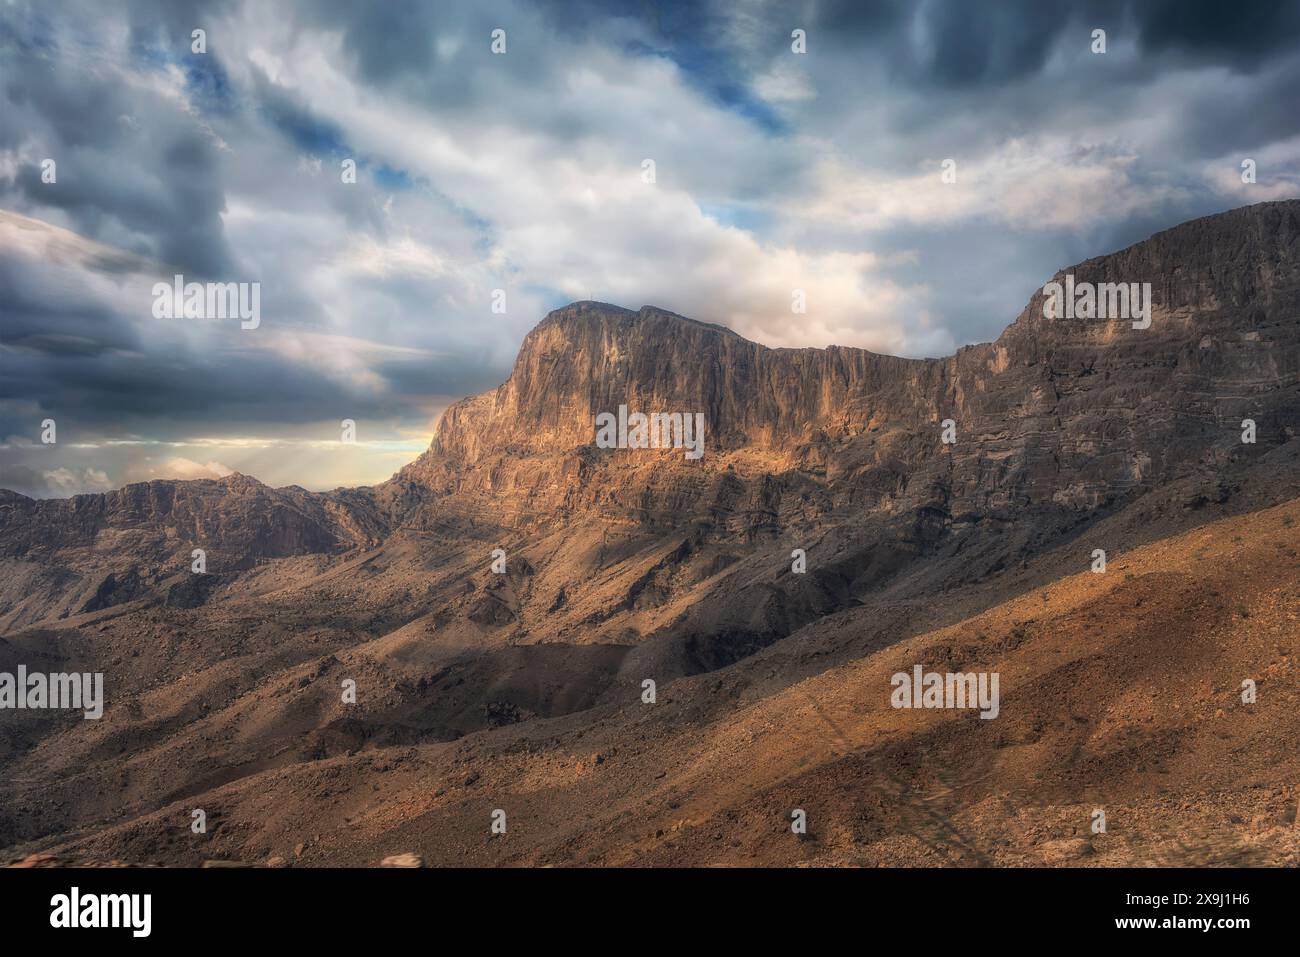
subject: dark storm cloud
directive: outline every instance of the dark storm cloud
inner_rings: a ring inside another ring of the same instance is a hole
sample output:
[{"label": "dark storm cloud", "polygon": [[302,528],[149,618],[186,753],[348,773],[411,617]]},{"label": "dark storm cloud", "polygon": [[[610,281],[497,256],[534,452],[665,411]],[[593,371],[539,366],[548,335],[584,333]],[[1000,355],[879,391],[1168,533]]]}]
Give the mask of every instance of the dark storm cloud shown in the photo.
[{"label": "dark storm cloud", "polygon": [[[818,42],[834,48],[887,56],[898,79],[916,86],[985,87],[1031,76],[1042,70],[1053,47],[1073,28],[1086,27],[1077,42],[1086,49],[1092,28],[1106,28],[1111,40],[1122,40],[1131,26],[1141,53],[1179,57],[1183,62],[1251,70],[1275,56],[1291,56],[1300,37],[1300,6],[1289,0],[1225,3],[1220,0],[1002,0],[996,3],[972,3],[967,0],[931,0],[925,3],[902,0],[837,0],[808,7],[808,21],[818,28]],[[773,20],[780,5],[772,5]],[[797,14],[784,17],[795,23]],[[1162,68],[1153,61],[1150,71]]]},{"label": "dark storm cloud", "polygon": [[[54,273],[33,271],[27,263],[0,255],[0,345],[48,354],[67,353],[77,355],[95,354],[119,350],[135,350],[142,347],[138,332],[131,324],[124,322],[110,303],[100,302],[79,294],[76,289],[60,288]],[[11,396],[23,394],[14,384],[22,374],[22,365],[11,357],[0,385]],[[60,342],[95,343],[95,352],[87,344],[73,349],[57,347]],[[50,388],[57,388],[59,383],[51,383]]]},{"label": "dark storm cloud", "polygon": [[[1118,27],[1125,5],[1117,0],[1084,0],[1075,3],[1058,0],[1002,0],[996,3],[972,3],[961,0],[932,0],[923,4],[905,0],[877,0],[873,2],[839,1],[811,6],[808,20],[816,34],[816,42],[836,51],[886,59],[893,79],[911,86],[951,88],[995,86],[1040,72],[1053,48],[1068,28],[1080,24],[1108,28]],[[1080,41],[1086,45],[1088,34],[1085,30]]]},{"label": "dark storm cloud", "polygon": [[459,350],[455,355],[412,358],[401,360],[383,360],[376,363],[373,369],[381,374],[392,389],[392,397],[382,408],[375,405],[366,411],[371,415],[399,415],[407,403],[418,403],[428,398],[432,385],[452,396],[472,395],[498,384],[503,378],[498,360],[486,349],[471,349]]},{"label": "dark storm cloud", "polygon": [[245,331],[233,320],[148,319],[154,277],[139,271],[148,263],[115,261],[112,270],[96,274],[99,249],[52,247],[53,255],[41,262],[0,255],[0,362],[0,443],[8,436],[31,436],[44,413],[57,417],[63,437],[144,434],[171,441],[209,431],[255,430],[272,423],[290,429],[331,417],[401,421],[441,383],[471,393],[496,380],[494,364],[483,354],[441,356],[418,350],[399,351],[372,364],[393,386],[380,392],[292,356],[311,326],[284,322],[279,316],[302,316],[315,302],[296,303],[280,295],[272,283],[263,299],[264,325]]},{"label": "dark storm cloud", "polygon": [[[57,152],[62,188],[54,190],[42,181],[40,167],[30,163],[20,166],[11,188],[32,204],[66,211],[86,236],[103,236],[103,228],[109,221],[126,227],[137,239],[132,248],[195,275],[222,277],[230,270],[229,253],[223,238],[220,216],[226,202],[220,185],[202,172],[215,173],[217,163],[194,136],[182,136],[162,152],[161,165],[177,175],[165,189],[138,177],[116,175],[99,164],[104,154]],[[0,200],[13,201],[0,192]]]},{"label": "dark storm cloud", "polygon": [[1226,147],[1250,150],[1300,133],[1300,111],[1296,91],[1300,89],[1300,55],[1271,62],[1268,71],[1262,69],[1245,84],[1221,87],[1199,104],[1197,109],[1181,117],[1182,124],[1173,145],[1184,155],[1211,157],[1222,155]]},{"label": "dark storm cloud", "polygon": [[1131,10],[1138,23],[1143,49],[1156,53],[1181,53],[1204,62],[1225,63],[1243,70],[1252,70],[1276,55],[1293,55],[1300,38],[1300,6],[1289,0],[1247,0],[1238,4],[1217,0],[1148,0],[1132,4]]},{"label": "dark storm cloud", "polygon": [[[1041,0],[1020,0],[993,4],[952,3],[925,7],[921,19],[929,54],[897,64],[909,69],[909,78],[929,77],[936,85],[951,87],[986,86],[1030,76],[1041,71],[1058,36],[1072,20]],[[907,50],[904,43],[894,49]]]},{"label": "dark storm cloud", "polygon": [[[213,138],[188,124],[162,121],[141,113],[141,102],[120,85],[105,82],[83,58],[86,51],[77,47],[57,53],[20,49],[4,61],[5,140],[14,145],[26,135],[41,144],[43,156],[56,160],[59,176],[57,190],[43,182],[36,160],[21,163],[13,179],[0,181],[0,204],[13,208],[16,194],[30,207],[50,207],[64,211],[83,234],[97,238],[112,233],[119,244],[197,273],[219,276],[229,270],[230,257],[223,238],[220,215],[225,207],[219,152]],[[124,228],[130,239],[117,234]]]},{"label": "dark storm cloud", "polygon": [[[227,432],[247,427],[291,427],[333,416],[377,419],[402,418],[411,399],[426,399],[431,382],[448,382],[474,391],[492,371],[486,361],[418,356],[379,363],[398,388],[377,396],[345,386],[311,366],[288,361],[275,352],[220,344],[216,336],[203,353],[108,349],[101,338],[32,334],[5,338],[4,349],[5,374],[0,381],[0,411],[7,403],[33,403],[56,418],[69,441],[74,429],[81,434],[108,435],[148,434],[155,438],[172,439],[202,433],[216,426]],[[0,436],[31,434],[40,417],[0,412]],[[234,328],[228,337],[257,335]]]},{"label": "dark storm cloud", "polygon": [[[1300,4],[1292,2],[1229,4],[1214,2],[1122,2],[1115,0],[1011,0],[991,5],[945,0],[920,4],[901,2],[840,2],[813,7],[814,42],[828,48],[838,71],[847,73],[854,58],[864,67],[884,63],[890,84],[903,91],[932,92],[922,107],[897,117],[893,127],[901,133],[943,127],[951,116],[977,112],[989,130],[1010,132],[1068,108],[1124,116],[1134,95],[1171,70],[1223,68],[1253,74],[1275,64],[1295,65],[1300,37]],[[1262,81],[1260,87],[1204,103],[1204,109],[1179,119],[1191,127],[1179,145],[1198,149],[1201,155],[1217,155],[1224,141],[1259,142],[1255,129],[1273,130],[1274,121],[1295,129],[1298,114],[1285,90],[1294,76],[1289,67],[1281,77]],[[1088,48],[1093,28],[1106,29],[1112,58],[1126,43],[1136,46],[1135,56],[1120,62],[1092,59]],[[1075,60],[1079,66],[1065,75],[1046,75],[1051,55],[1059,50]]]},{"label": "dark storm cloud", "polygon": [[369,81],[384,83],[403,73],[422,73],[433,65],[433,38],[438,34],[439,18],[435,5],[414,0],[392,0],[377,4],[360,4],[346,0],[326,0],[300,5],[300,12],[323,26],[343,30],[345,51],[354,58],[359,72]]},{"label": "dark storm cloud", "polygon": [[[313,370],[283,362],[268,354],[215,350],[205,356],[183,355],[175,358],[139,353],[120,353],[103,356],[66,356],[28,363],[25,376],[6,388],[24,396],[39,400],[44,408],[77,410],[68,417],[82,429],[107,430],[129,433],[148,426],[154,435],[171,439],[188,431],[195,420],[219,421],[224,424],[259,422],[264,408],[276,408],[276,422],[289,425],[321,418],[321,396],[332,395],[343,405],[357,404],[331,383],[322,381]],[[160,431],[158,423],[171,423]]]},{"label": "dark storm cloud", "polygon": [[[768,27],[746,43],[769,57],[789,44],[787,24],[804,24],[810,33],[811,67],[826,78],[853,77],[858,82],[821,84],[819,101],[829,122],[853,115],[853,99],[866,106],[880,93],[870,81],[875,69],[906,108],[887,115],[882,132],[905,138],[901,150],[882,143],[872,146],[892,166],[909,163],[908,141],[941,141],[956,119],[978,116],[980,125],[969,145],[1020,134],[1063,114],[1126,117],[1136,97],[1173,71],[1225,69],[1236,75],[1257,75],[1254,85],[1225,89],[1178,117],[1169,147],[1202,157],[1222,156],[1226,144],[1247,149],[1300,131],[1300,111],[1293,108],[1300,52],[1300,4],[1292,0],[1235,4],[1206,0],[1006,0],[996,3],[937,0],[920,4],[907,0],[839,1],[806,6],[806,20],[781,4],[769,4],[761,20]],[[1110,60],[1090,55],[1091,30],[1106,29]],[[1060,53],[1075,64],[1068,72],[1051,71],[1053,56]]]}]

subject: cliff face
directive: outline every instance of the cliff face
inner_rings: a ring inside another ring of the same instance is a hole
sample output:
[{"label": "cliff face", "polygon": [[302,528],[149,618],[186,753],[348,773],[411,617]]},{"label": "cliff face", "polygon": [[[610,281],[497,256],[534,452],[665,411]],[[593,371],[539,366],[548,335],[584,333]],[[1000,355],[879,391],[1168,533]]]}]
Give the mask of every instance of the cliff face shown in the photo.
[{"label": "cliff face", "polygon": [[632,410],[702,411],[710,425],[709,448],[715,454],[744,449],[778,455],[795,445],[807,445],[823,432],[838,433],[876,415],[909,419],[925,413],[925,393],[933,391],[944,371],[941,361],[891,358],[856,349],[771,350],[721,327],[697,322],[649,306],[635,312],[600,303],[576,303],[551,314],[525,339],[510,379],[497,390],[453,406],[433,445],[432,454],[471,463],[503,446],[540,455],[593,443],[595,415],[625,404]]},{"label": "cliff face", "polygon": [[[451,511],[490,506],[503,522],[532,522],[595,508],[610,517],[644,520],[686,509],[684,517],[702,520],[741,508],[765,521],[788,510],[791,493],[818,513],[849,505],[888,508],[936,506],[951,514],[984,513],[1042,504],[1086,510],[1219,460],[1259,454],[1292,436],[1297,419],[1300,366],[1300,202],[1248,207],[1179,226],[1127,249],[1065,270],[1078,283],[1151,283],[1151,323],[1145,329],[1126,319],[1045,319],[1041,290],[997,342],[969,347],[946,359],[907,360],[850,348],[768,349],[726,330],[645,306],[637,313],[601,303],[579,302],[552,313],[526,337],[510,378],[499,389],[455,403],[444,416],[430,450],[392,480],[396,489],[431,488]],[[622,405],[644,412],[703,412],[707,454],[696,463],[677,451],[596,449],[595,418]],[[1244,418],[1257,422],[1257,444],[1241,443]],[[941,422],[954,421],[957,441],[941,443]]]},{"label": "cliff face", "polygon": [[203,548],[209,585],[219,576],[239,573],[264,560],[307,554],[339,552],[376,543],[388,529],[367,498],[350,492],[317,494],[295,487],[272,489],[248,476],[235,473],[218,480],[173,481],[161,480],[134,484],[107,493],[75,496],[69,499],[34,500],[12,492],[0,491],[0,630],[48,618],[62,617],[147,597],[181,603],[199,601],[207,591],[194,592],[195,577],[190,574],[193,549]]},{"label": "cliff face", "polygon": [[10,492],[0,503],[0,556],[38,560],[58,554],[83,553],[87,558],[127,553],[144,564],[168,561],[177,549],[200,545],[227,559],[227,569],[244,568],[258,560],[362,545],[377,537],[383,528],[361,510],[341,503],[340,497],[311,493],[296,486],[273,490],[251,477],[235,473],[218,480],[158,480],[135,484],[106,493],[74,496],[68,499],[35,500]]},{"label": "cliff face", "polygon": [[[449,495],[439,507],[470,512],[486,507],[505,522],[524,524],[596,510],[612,519],[686,521],[747,507],[767,509],[761,502],[749,502],[747,483],[786,474],[805,491],[839,478],[851,456],[832,454],[876,429],[872,443],[887,457],[896,440],[911,441],[911,436],[893,434],[900,423],[936,422],[933,396],[941,392],[947,367],[942,361],[898,359],[854,349],[770,350],[726,330],[647,307],[636,313],[600,303],[577,303],[552,313],[526,338],[509,380],[495,391],[459,402],[446,411],[430,451],[393,479],[397,486],[419,485]],[[596,415],[617,412],[621,404],[630,412],[704,414],[704,459],[689,462],[682,450],[596,448]]]},{"label": "cliff face", "polygon": [[[1136,329],[1126,321],[1044,319],[1041,292],[1037,292],[1015,323],[991,346],[963,350],[958,359],[970,359],[969,379],[977,388],[983,379],[981,364],[1006,364],[1002,382],[1030,370],[1038,375],[1031,408],[1049,434],[1037,447],[1053,456],[1055,492],[1040,486],[1035,493],[1083,507],[1130,488],[1149,488],[1192,469],[1241,456],[1257,456],[1294,436],[1300,410],[1300,203],[1292,201],[1247,207],[1183,224],[1119,252],[1091,259],[1054,277],[1058,281],[1071,272],[1077,282],[1150,282],[1153,305],[1150,328]],[[1257,444],[1242,444],[1242,419],[1257,423]]]}]

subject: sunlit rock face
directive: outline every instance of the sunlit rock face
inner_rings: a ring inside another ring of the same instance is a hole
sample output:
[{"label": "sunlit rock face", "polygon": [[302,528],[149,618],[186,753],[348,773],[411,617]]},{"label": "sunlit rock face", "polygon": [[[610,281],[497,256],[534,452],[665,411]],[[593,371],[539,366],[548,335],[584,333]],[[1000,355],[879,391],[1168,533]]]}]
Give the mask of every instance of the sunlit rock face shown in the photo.
[{"label": "sunlit rock face", "polygon": [[[806,520],[835,509],[939,508],[952,515],[981,514],[1033,504],[1090,510],[1221,458],[1262,453],[1286,440],[1297,419],[1297,371],[1300,366],[1300,275],[1296,253],[1300,202],[1262,204],[1184,224],[1120,252],[1062,270],[1081,284],[1149,283],[1152,307],[1146,329],[1124,319],[1045,319],[1041,291],[996,342],[962,348],[948,358],[909,360],[848,348],[768,349],[717,326],[645,307],[635,312],[601,303],[578,302],[552,313],[526,337],[509,380],[494,391],[463,400],[446,411],[430,451],[394,478],[393,485],[432,488],[454,510],[471,501],[513,521],[533,522],[593,509],[619,519],[724,521],[744,527]],[[621,406],[646,412],[702,412],[706,426],[706,453],[698,462],[664,449],[597,449],[596,417]],[[1241,442],[1243,418],[1256,422],[1256,444]],[[942,443],[943,420],[952,420],[955,442]]]}]

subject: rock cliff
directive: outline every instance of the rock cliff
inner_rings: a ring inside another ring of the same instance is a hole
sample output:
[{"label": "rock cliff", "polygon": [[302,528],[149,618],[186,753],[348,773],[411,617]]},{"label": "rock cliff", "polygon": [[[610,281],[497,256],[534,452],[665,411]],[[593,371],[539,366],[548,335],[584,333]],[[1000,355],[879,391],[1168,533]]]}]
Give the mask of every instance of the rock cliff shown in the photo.
[{"label": "rock cliff", "polygon": [[[1179,226],[1127,249],[1062,270],[1080,283],[1151,283],[1150,328],[1126,320],[1045,319],[1040,290],[998,340],[939,359],[908,360],[851,348],[769,349],[725,329],[646,306],[637,311],[586,301],[554,311],[526,337],[509,379],[498,388],[449,407],[427,453],[396,476],[380,496],[428,503],[421,491],[432,490],[443,508],[494,513],[507,525],[534,522],[596,509],[612,518],[681,520],[744,511],[756,522],[806,518],[843,508],[937,507],[951,515],[995,513],[1044,503],[1085,510],[1142,492],[1202,465],[1266,452],[1295,434],[1300,395],[1300,202],[1247,207]],[[623,405],[634,411],[702,411],[707,429],[705,458],[690,463],[677,451],[596,449],[595,417]],[[1258,441],[1244,445],[1241,422],[1255,421]],[[941,443],[941,422],[955,424],[956,442]]]}]

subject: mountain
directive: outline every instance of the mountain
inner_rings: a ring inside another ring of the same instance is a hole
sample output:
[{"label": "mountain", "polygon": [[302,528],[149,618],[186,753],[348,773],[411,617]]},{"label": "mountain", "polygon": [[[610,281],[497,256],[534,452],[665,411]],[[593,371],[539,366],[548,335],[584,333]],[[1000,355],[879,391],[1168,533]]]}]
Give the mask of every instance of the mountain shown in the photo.
[{"label": "mountain", "polygon": [[[580,302],[551,313],[526,338],[505,384],[449,407],[427,452],[381,486],[324,493],[269,488],[242,474],[215,481],[161,481],[51,502],[0,491],[0,669],[103,670],[109,702],[99,722],[48,712],[6,712],[0,743],[0,846],[86,857],[179,863],[215,857],[365,864],[407,850],[439,863],[693,863],[1144,862],[1192,852],[1213,861],[1298,862],[1294,820],[1295,651],[1300,370],[1300,201],[1255,205],[1184,224],[1051,277],[1064,284],[1150,283],[1150,321],[1046,318],[1040,291],[997,340],[936,359],[901,359],[850,348],[768,349],[719,326],[662,311]],[[890,674],[912,667],[1002,671],[1001,716],[890,709]],[[703,457],[675,448],[597,448],[597,417],[620,408],[703,418]],[[1177,849],[1178,793],[1211,828],[1191,852]],[[1107,835],[1089,835],[1090,803],[1123,808]],[[488,840],[489,812],[509,804],[509,837]],[[806,840],[788,832],[793,807],[810,811]],[[1239,702],[1242,678],[1258,681],[1258,706]],[[208,810],[209,834],[188,831],[194,807]],[[190,573],[194,548],[206,551],[208,574]],[[357,703],[341,702],[344,680],[356,681]],[[1106,551],[1107,572],[1091,572],[1096,548]],[[1215,769],[1230,754],[1236,776]]]},{"label": "mountain", "polygon": [[[995,343],[967,347],[945,360],[906,360],[855,349],[767,349],[721,327],[692,321],[648,306],[635,313],[598,303],[578,303],[552,313],[526,338],[509,380],[495,391],[464,400],[447,411],[431,450],[394,480],[475,498],[487,493],[528,521],[593,507],[641,520],[643,495],[659,490],[655,475],[666,465],[699,516],[731,498],[726,489],[687,477],[734,473],[758,514],[742,523],[748,530],[761,527],[766,512],[781,526],[784,506],[811,519],[842,504],[934,505],[959,514],[1049,504],[1088,509],[1167,480],[1201,454],[1231,456],[1240,445],[1240,418],[1253,416],[1271,446],[1293,434],[1297,343],[1296,203],[1278,203],[1246,208],[1179,227],[1121,252],[1070,269],[1078,282],[1152,282],[1154,306],[1150,330],[1124,329],[1124,323],[1043,319],[1041,292]],[[631,409],[701,410],[709,427],[709,461],[704,469],[661,455],[650,472],[636,472],[627,455],[598,455],[592,446],[594,416],[624,403]],[[789,476],[793,495],[834,488],[808,508],[788,506],[781,482],[759,504],[756,486],[771,476]],[[603,499],[610,470],[634,476],[616,500]],[[940,421],[954,418],[962,439],[948,450],[937,441]]]}]

